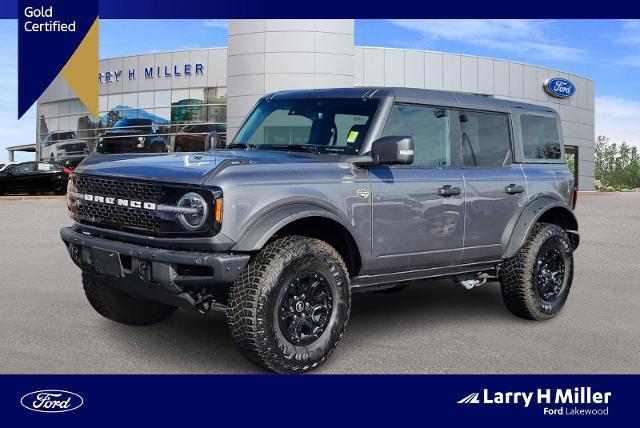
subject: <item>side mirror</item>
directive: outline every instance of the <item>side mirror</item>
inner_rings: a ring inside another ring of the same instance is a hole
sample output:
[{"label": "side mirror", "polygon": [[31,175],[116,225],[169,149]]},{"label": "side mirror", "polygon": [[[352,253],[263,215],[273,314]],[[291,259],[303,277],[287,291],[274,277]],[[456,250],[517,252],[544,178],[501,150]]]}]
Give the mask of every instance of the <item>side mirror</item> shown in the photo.
[{"label": "side mirror", "polygon": [[221,136],[217,131],[213,131],[208,134],[206,138],[208,139],[208,148],[209,150],[218,149],[222,149],[226,148],[226,139]]},{"label": "side mirror", "polygon": [[413,163],[414,159],[414,143],[412,137],[408,136],[385,136],[373,142],[371,152],[371,156],[375,164],[382,165],[408,165]]}]

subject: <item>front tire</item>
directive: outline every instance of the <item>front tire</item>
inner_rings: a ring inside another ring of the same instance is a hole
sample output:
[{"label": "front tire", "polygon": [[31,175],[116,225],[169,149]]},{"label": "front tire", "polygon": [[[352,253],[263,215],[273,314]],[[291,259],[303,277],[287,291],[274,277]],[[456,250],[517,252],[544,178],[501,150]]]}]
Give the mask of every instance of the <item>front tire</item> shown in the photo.
[{"label": "front tire", "polygon": [[572,284],[574,265],[572,245],[565,231],[560,227],[553,224],[540,223],[535,225],[527,241],[515,256],[507,261],[499,272],[499,280],[501,284],[503,300],[510,312],[522,318],[533,320],[547,320],[553,318],[564,306]]},{"label": "front tire", "polygon": [[280,373],[306,372],[317,367],[325,361],[334,350],[342,336],[349,317],[351,298],[348,271],[341,257],[333,247],[321,240],[297,236],[288,236],[276,240],[266,246],[250,263],[234,284],[229,294],[228,320],[233,340],[246,358],[265,368]]},{"label": "front tire", "polygon": [[137,326],[144,326],[154,324],[164,320],[174,313],[177,308],[173,306],[147,300],[138,299],[110,285],[107,278],[83,272],[82,277],[83,285],[87,299],[93,308],[101,315],[113,321],[128,325]]}]

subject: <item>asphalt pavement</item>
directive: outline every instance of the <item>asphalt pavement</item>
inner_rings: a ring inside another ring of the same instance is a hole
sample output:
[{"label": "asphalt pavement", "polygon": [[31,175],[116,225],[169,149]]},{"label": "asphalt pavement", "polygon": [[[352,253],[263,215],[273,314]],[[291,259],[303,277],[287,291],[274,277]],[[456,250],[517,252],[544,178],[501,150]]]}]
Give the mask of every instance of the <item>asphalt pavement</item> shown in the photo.
[{"label": "asphalt pavement", "polygon": [[[354,294],[351,316],[344,338],[331,358],[317,372],[326,373],[640,373],[640,193],[580,194],[577,213],[580,224],[581,244],[575,255],[576,264],[573,286],[566,307],[555,319],[545,322],[525,321],[512,316],[503,305],[498,283],[490,283],[468,291],[450,281],[416,282],[399,294]],[[59,237],[59,229],[71,222],[66,213],[64,198],[0,198],[0,373],[264,373],[243,358],[233,345],[223,313],[202,315],[180,310],[166,321],[150,327],[129,327],[106,320],[93,311],[84,298],[79,271],[70,260]]]}]

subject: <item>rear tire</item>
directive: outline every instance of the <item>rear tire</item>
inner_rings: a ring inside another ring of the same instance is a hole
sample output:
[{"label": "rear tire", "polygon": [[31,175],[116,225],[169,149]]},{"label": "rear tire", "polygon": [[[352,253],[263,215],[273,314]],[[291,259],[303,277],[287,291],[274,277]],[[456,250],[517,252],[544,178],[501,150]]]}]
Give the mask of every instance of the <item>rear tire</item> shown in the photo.
[{"label": "rear tire", "polygon": [[138,299],[110,285],[107,278],[83,272],[82,277],[83,285],[87,299],[93,308],[101,315],[113,321],[128,325],[138,326],[142,326],[154,324],[164,320],[174,313],[177,308],[173,306],[147,300]]},{"label": "rear tire", "polygon": [[533,320],[547,320],[553,318],[564,306],[572,284],[574,266],[572,245],[565,231],[557,225],[544,223],[540,223],[535,225],[527,241],[514,257],[506,261],[504,265],[499,272],[499,280],[501,284],[503,300],[509,311],[522,318]]},{"label": "rear tire", "polygon": [[333,247],[321,240],[297,236],[287,236],[274,241],[266,246],[250,263],[234,284],[229,294],[228,320],[233,340],[245,357],[264,368],[281,373],[305,372],[316,368],[328,358],[340,341],[349,317],[351,298],[348,271],[341,257]]},{"label": "rear tire", "polygon": [[65,195],[66,193],[67,184],[63,182],[57,182],[53,184],[52,188],[53,192],[57,195]]}]

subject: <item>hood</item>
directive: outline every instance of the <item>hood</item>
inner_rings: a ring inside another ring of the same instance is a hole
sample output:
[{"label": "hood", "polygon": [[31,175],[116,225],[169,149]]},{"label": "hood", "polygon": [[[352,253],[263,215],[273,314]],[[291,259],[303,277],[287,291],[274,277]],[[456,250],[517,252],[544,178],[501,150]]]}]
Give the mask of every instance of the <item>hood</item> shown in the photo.
[{"label": "hood", "polygon": [[222,164],[277,164],[331,162],[339,162],[345,158],[339,155],[315,155],[304,153],[276,151],[216,150],[202,153],[160,154],[95,155],[88,157],[75,169],[75,173],[171,183],[201,185],[209,178],[219,171]]}]

